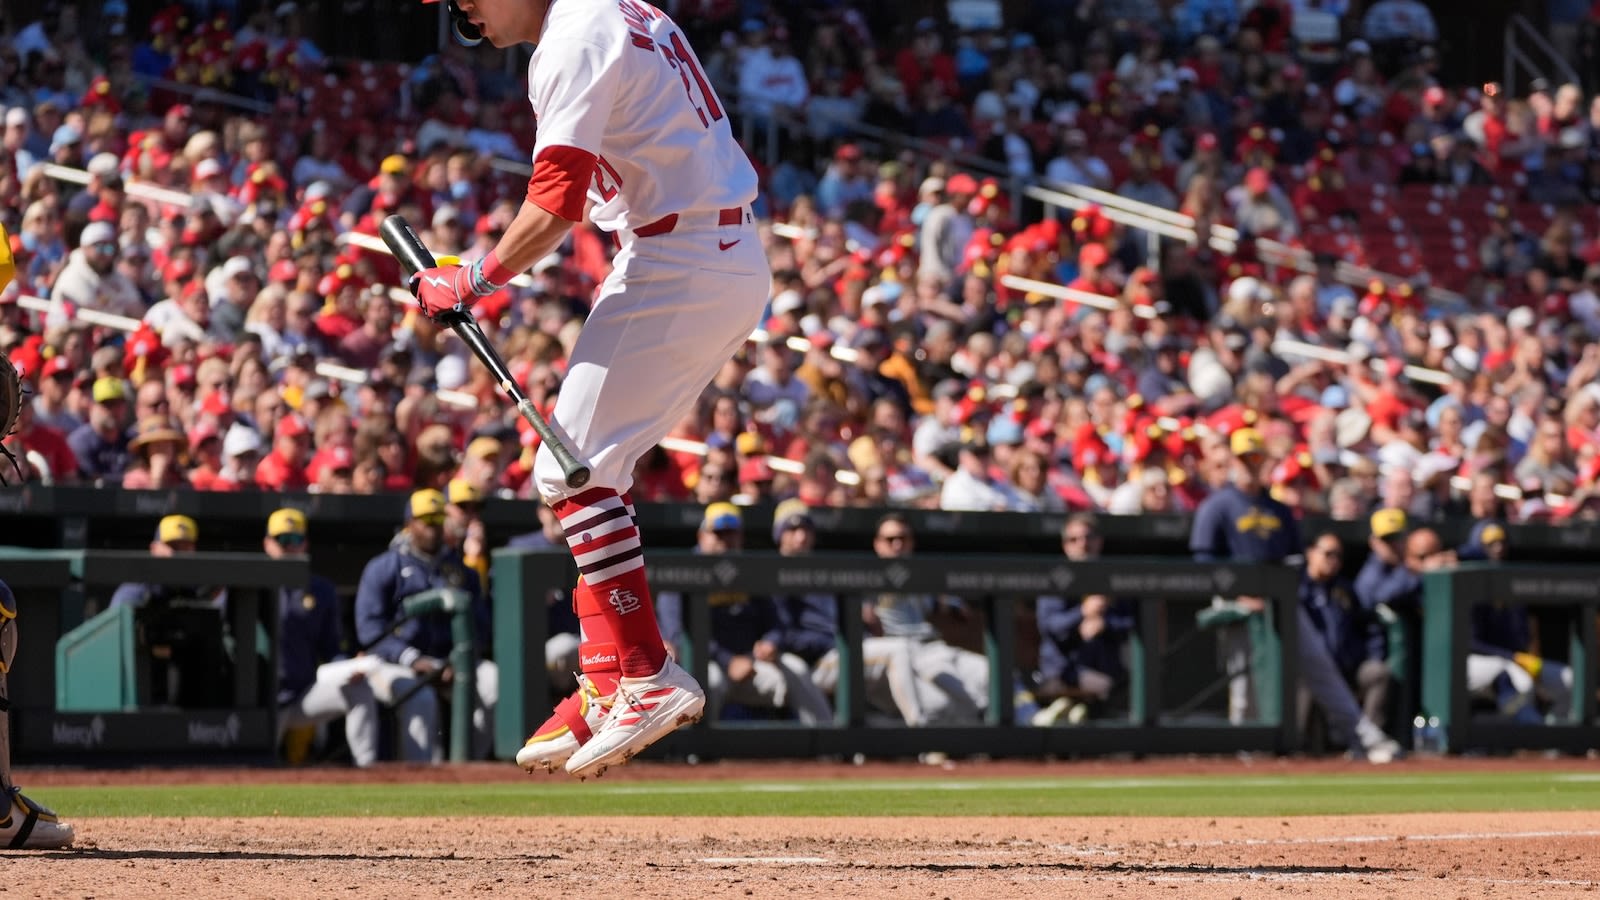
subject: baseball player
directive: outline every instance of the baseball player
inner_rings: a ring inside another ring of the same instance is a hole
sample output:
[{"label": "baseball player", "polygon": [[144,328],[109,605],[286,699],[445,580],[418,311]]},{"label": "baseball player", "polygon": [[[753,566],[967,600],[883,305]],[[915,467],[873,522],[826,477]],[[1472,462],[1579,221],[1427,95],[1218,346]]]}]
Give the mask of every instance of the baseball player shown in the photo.
[{"label": "baseball player", "polygon": [[[863,676],[868,704],[879,710],[897,710],[906,724],[914,726],[979,724],[988,705],[991,672],[987,657],[945,643],[929,616],[948,599],[922,595],[883,594],[865,599],[862,615],[869,635],[863,639]],[[908,519],[900,513],[889,513],[879,520],[872,545],[879,558],[907,558],[913,554],[915,536]],[[825,692],[836,692],[840,666],[837,650],[825,654],[815,666],[814,680]]]},{"label": "baseball player", "polygon": [[448,258],[412,280],[420,304],[429,315],[469,307],[554,250],[584,217],[614,236],[618,251],[572,353],[551,424],[594,474],[584,490],[569,489],[554,455],[541,446],[533,475],[542,497],[555,510],[581,573],[574,601],[581,622],[583,684],[532,737],[517,759],[528,770],[561,767],[581,779],[621,763],[703,712],[705,692],[665,654],[645,573],[641,545],[628,498],[634,462],[690,410],[700,391],[757,326],[770,290],[770,274],[750,208],[757,192],[757,174],[734,138],[724,108],[680,29],[666,14],[640,0],[450,0],[455,26],[464,43],[480,37],[501,48],[536,42],[529,66],[529,92],[538,131],[527,198],[500,240],[483,258],[464,265]]},{"label": "baseball player", "polygon": [[[55,813],[24,796],[12,782],[10,772],[10,750],[8,673],[18,642],[17,603],[9,587],[0,580],[0,849],[57,849],[70,846],[74,839],[74,827],[59,820]],[[19,374],[8,358],[0,354],[0,440],[9,435],[17,420],[23,399]],[[4,291],[14,276],[14,264],[6,231],[0,225],[0,292]],[[0,483],[10,473],[0,468]],[[0,466],[11,466],[11,462],[0,460]],[[0,446],[0,452],[9,457],[9,451]]]}]

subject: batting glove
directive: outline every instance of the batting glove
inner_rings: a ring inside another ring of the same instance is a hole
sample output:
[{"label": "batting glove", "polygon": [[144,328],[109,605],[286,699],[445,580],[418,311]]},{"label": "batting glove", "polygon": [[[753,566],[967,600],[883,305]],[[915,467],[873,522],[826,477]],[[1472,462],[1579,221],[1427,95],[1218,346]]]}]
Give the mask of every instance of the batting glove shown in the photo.
[{"label": "batting glove", "polygon": [[439,257],[437,266],[419,272],[412,277],[411,286],[424,313],[432,319],[445,312],[464,312],[481,298],[500,291],[515,274],[501,266],[492,252],[488,257],[463,266],[458,257],[451,256]]}]

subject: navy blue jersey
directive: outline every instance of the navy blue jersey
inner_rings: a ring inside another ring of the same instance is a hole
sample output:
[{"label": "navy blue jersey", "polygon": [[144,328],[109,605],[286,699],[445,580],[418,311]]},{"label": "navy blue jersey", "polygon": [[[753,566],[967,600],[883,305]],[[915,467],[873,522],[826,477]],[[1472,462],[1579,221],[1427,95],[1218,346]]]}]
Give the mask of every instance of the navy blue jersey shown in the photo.
[{"label": "navy blue jersey", "polygon": [[1492,603],[1474,605],[1471,615],[1471,637],[1469,648],[1471,653],[1512,658],[1514,654],[1527,651],[1531,644],[1532,630],[1526,607]]},{"label": "navy blue jersey", "polygon": [[828,594],[809,594],[801,596],[783,596],[773,599],[779,622],[779,639],[777,643],[781,652],[794,654],[812,664],[835,647],[838,630],[838,606],[836,597]]},{"label": "navy blue jersey", "polygon": [[362,574],[355,604],[355,620],[358,640],[363,646],[375,642],[371,650],[385,660],[409,666],[419,655],[444,660],[452,648],[450,617],[445,614],[424,615],[396,625],[401,616],[401,600],[431,588],[451,588],[467,592],[471,597],[479,647],[487,647],[490,635],[490,615],[477,572],[466,566],[459,552],[447,546],[432,560],[416,555],[407,541],[401,540],[368,562]]},{"label": "navy blue jersey", "polygon": [[1202,502],[1196,511],[1191,533],[1190,548],[1196,559],[1253,563],[1280,563],[1303,552],[1297,525],[1290,508],[1272,498],[1264,490],[1252,497],[1230,484],[1213,493]]},{"label": "navy blue jersey", "polygon": [[1372,609],[1381,604],[1389,607],[1398,613],[1409,615],[1419,614],[1423,587],[1421,577],[1401,563],[1389,564],[1373,553],[1367,560],[1356,578],[1355,585],[1358,597],[1365,607]]},{"label": "navy blue jersey", "polygon": [[1105,628],[1091,640],[1084,640],[1078,630],[1084,619],[1080,601],[1045,595],[1036,601],[1036,620],[1040,636],[1038,670],[1042,681],[1057,679],[1068,685],[1077,685],[1077,671],[1088,668],[1120,681],[1126,674],[1121,658],[1121,649],[1136,624],[1135,607],[1132,602],[1119,600],[1109,603],[1105,618]]},{"label": "navy blue jersey", "polygon": [[1316,630],[1322,637],[1333,659],[1347,677],[1353,677],[1362,662],[1368,659],[1384,660],[1387,655],[1387,639],[1382,625],[1369,608],[1363,605],[1349,581],[1341,578],[1318,582],[1303,576],[1299,590],[1300,604]]},{"label": "navy blue jersey", "polygon": [[284,588],[279,591],[279,637],[278,704],[286,704],[301,696],[315,683],[318,665],[342,658],[344,653],[339,599],[333,582],[313,574],[305,588]]}]

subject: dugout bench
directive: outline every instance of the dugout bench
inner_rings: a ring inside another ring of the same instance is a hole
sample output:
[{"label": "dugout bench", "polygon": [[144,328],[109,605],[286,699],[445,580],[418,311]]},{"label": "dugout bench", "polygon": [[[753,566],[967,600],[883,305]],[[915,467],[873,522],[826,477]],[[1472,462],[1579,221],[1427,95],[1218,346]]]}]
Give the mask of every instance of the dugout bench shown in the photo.
[{"label": "dugout bench", "polygon": [[[703,722],[668,736],[649,753],[672,756],[759,758],[850,757],[900,757],[935,751],[961,756],[1028,757],[1114,754],[1288,752],[1297,746],[1294,714],[1296,573],[1290,568],[1134,558],[1073,562],[1057,557],[927,555],[905,559],[883,559],[867,554],[820,554],[792,558],[766,552],[707,557],[686,551],[654,551],[646,559],[652,590],[685,594],[686,665],[704,684],[710,621],[707,592],[741,591],[761,595],[831,593],[839,602],[841,673],[835,699],[834,727],[807,727],[794,722]],[[986,725],[971,727],[867,726],[862,671],[861,597],[880,593],[954,595],[983,614],[984,646],[992,667]],[[1013,672],[1018,605],[1049,595],[1105,594],[1138,602],[1138,626],[1131,636],[1127,718],[1093,720],[1073,727],[1023,727],[1013,724]],[[1171,714],[1165,700],[1192,686],[1187,677],[1173,679],[1164,656],[1169,624],[1192,620],[1192,611],[1171,609],[1184,602],[1198,608],[1217,594],[1264,596],[1270,601],[1263,651],[1277,663],[1266,672],[1260,721],[1235,727],[1216,716]],[[496,725],[496,755],[510,759],[552,707],[544,658],[549,597],[568,591],[578,575],[565,549],[532,551],[496,550],[493,555],[494,652],[502,677]]]}]

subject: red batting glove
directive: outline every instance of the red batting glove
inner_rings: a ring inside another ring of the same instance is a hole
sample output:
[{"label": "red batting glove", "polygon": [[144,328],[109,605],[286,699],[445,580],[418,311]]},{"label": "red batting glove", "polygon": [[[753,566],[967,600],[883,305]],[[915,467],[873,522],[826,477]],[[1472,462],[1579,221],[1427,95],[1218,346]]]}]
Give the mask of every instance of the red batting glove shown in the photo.
[{"label": "red batting glove", "polygon": [[471,290],[471,282],[468,268],[458,264],[445,264],[421,271],[412,277],[411,286],[424,313],[431,319],[447,311],[466,311],[478,298]]},{"label": "red batting glove", "polygon": [[442,257],[437,260],[441,264],[413,275],[411,286],[423,311],[431,318],[448,311],[464,312],[481,298],[497,292],[512,280],[515,273],[500,264],[495,253],[491,251],[484,259],[462,266],[458,257]]}]

